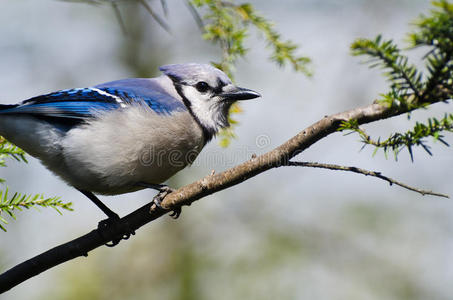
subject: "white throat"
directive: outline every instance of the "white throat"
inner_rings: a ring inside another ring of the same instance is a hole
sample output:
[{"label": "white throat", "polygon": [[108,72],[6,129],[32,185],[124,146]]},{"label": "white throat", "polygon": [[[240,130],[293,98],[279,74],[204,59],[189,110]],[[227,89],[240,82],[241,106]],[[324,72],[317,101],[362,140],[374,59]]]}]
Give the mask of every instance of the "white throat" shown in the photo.
[{"label": "white throat", "polygon": [[186,98],[190,103],[190,108],[194,116],[199,122],[202,127],[212,135],[214,135],[222,128],[229,126],[228,119],[228,111],[230,105],[224,102],[217,97],[212,97],[208,94],[200,94],[197,90],[190,86],[182,86],[182,92]]}]

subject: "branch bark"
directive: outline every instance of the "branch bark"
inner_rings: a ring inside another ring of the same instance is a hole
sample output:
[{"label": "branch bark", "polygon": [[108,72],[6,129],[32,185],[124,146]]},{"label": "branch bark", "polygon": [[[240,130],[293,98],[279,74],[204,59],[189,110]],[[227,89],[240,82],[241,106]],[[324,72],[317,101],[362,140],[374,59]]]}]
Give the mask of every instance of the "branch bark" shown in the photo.
[{"label": "branch bark", "polygon": [[255,157],[239,165],[220,173],[210,175],[183,187],[166,196],[161,204],[163,209],[147,204],[109,226],[96,229],[85,235],[49,250],[14,267],[0,275],[0,293],[7,291],[20,283],[53,267],[80,256],[87,256],[88,252],[113,240],[120,239],[125,235],[158,218],[175,208],[185,205],[189,205],[193,202],[206,196],[240,183],[270,169],[288,164],[289,160],[323,138],[337,131],[343,121],[357,120],[358,124],[364,124],[406,113],[408,110],[396,110],[377,103],[325,117],[307,128],[280,146],[262,155]]}]

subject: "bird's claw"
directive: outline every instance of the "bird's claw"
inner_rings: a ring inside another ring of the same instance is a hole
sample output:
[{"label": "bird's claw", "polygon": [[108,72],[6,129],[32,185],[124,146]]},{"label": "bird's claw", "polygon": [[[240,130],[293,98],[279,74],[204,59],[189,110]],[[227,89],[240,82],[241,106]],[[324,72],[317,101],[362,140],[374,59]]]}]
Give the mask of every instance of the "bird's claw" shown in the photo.
[{"label": "bird's claw", "polygon": [[178,207],[174,209],[169,215],[171,218],[175,219],[179,218],[180,215],[182,211],[182,208],[180,207]]},{"label": "bird's claw", "polygon": [[[163,200],[166,196],[174,191],[174,189],[173,189],[168,186],[164,185],[159,189],[159,193],[154,197],[152,203],[151,210],[153,210],[157,208],[164,210],[164,209],[161,205],[161,204]],[[180,215],[182,210],[181,207],[179,207],[175,209],[168,215],[174,219],[177,219]]]},{"label": "bird's claw", "polygon": [[[103,236],[103,232],[109,227],[113,226],[117,226],[116,222],[120,219],[118,215],[110,217],[107,219],[103,220],[98,223],[98,229],[101,236]],[[133,230],[129,230],[129,231],[114,238],[110,241],[104,244],[108,247],[113,247],[117,245],[121,240],[125,240],[129,239],[131,235],[135,235],[135,231]]]}]

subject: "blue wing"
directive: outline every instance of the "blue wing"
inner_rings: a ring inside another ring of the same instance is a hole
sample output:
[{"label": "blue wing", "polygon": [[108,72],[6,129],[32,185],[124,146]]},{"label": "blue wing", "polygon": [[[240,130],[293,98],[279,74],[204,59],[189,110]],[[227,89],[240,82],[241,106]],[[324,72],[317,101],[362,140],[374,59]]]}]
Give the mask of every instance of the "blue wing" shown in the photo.
[{"label": "blue wing", "polygon": [[135,103],[145,103],[158,114],[170,114],[175,111],[187,110],[183,103],[170,95],[152,79],[124,79],[103,84],[90,88],[71,89],[63,90],[48,94],[28,99],[17,105],[4,107],[0,110],[0,114],[26,114],[53,121],[57,120],[58,122],[71,125],[79,123],[84,120],[96,117],[98,112],[124,108]]},{"label": "blue wing", "polygon": [[170,114],[175,111],[186,111],[187,109],[183,102],[168,94],[168,92],[154,79],[135,78],[133,79],[125,79],[106,83],[95,86],[95,88],[103,90],[113,95],[117,96],[130,102],[139,101],[143,101],[158,114]]}]

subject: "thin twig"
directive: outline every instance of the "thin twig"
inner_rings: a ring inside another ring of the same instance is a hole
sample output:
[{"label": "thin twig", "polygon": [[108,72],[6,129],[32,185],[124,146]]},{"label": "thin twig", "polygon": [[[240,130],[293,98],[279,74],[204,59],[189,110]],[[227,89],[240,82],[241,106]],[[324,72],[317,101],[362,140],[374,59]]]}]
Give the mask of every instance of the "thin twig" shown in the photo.
[{"label": "thin twig", "polygon": [[343,171],[347,171],[357,173],[362,175],[375,177],[387,181],[391,185],[395,184],[409,190],[419,193],[423,195],[431,195],[440,197],[449,198],[449,195],[434,192],[420,189],[413,187],[383,175],[379,172],[366,170],[361,168],[354,167],[348,166],[343,166],[334,164],[330,164],[314,162],[301,162],[289,161],[286,166],[292,166],[307,167],[327,169],[332,170]]},{"label": "thin twig", "polygon": [[200,15],[197,10],[190,1],[185,1],[187,8],[188,6],[189,11],[194,19],[199,29],[203,34],[204,31],[204,23],[201,16]]},{"label": "thin twig", "polygon": [[116,2],[112,2],[111,4],[114,11],[116,17],[119,23],[122,30],[123,34],[127,35],[127,30],[125,24],[121,15],[121,13],[118,6]]},{"label": "thin twig", "polygon": [[156,14],[146,0],[139,0],[140,2],[145,8],[148,12],[161,27],[169,33],[171,33],[170,27],[169,26],[160,16]]},{"label": "thin twig", "polygon": [[167,17],[169,13],[168,8],[168,6],[166,0],[162,0],[160,1],[161,5],[161,6],[165,16]]}]

